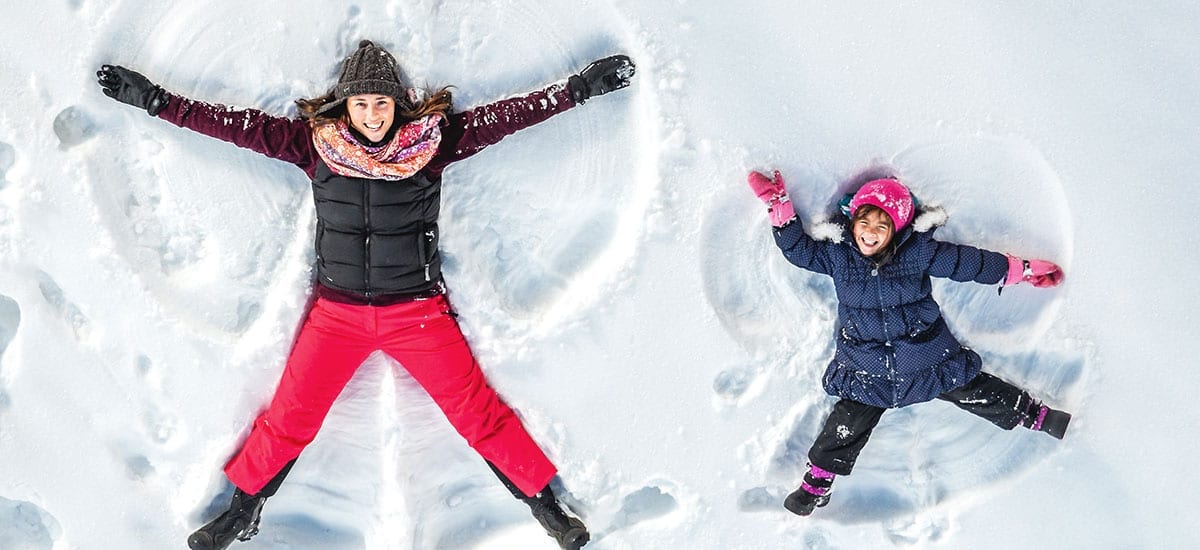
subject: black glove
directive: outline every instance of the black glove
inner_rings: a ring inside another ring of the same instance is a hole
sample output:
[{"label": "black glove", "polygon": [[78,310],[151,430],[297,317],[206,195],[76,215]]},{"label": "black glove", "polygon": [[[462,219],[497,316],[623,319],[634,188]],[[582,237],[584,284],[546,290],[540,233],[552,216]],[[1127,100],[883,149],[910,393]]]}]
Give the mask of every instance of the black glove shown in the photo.
[{"label": "black glove", "polygon": [[630,57],[623,55],[614,55],[593,62],[577,75],[568,78],[568,88],[575,102],[581,104],[591,97],[601,95],[628,86],[635,73],[636,68]]},{"label": "black glove", "polygon": [[108,65],[103,65],[97,73],[98,81],[104,94],[118,101],[146,110],[151,116],[155,116],[167,106],[168,98],[166,91],[139,73],[120,66]]}]

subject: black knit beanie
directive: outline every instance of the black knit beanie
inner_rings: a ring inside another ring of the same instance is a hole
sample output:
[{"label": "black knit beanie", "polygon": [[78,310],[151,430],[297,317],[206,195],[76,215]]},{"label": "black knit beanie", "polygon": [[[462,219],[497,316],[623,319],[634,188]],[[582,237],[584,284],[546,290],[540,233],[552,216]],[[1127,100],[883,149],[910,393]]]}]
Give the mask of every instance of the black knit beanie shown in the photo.
[{"label": "black knit beanie", "polygon": [[320,108],[317,113],[324,112],[343,103],[347,97],[362,94],[374,94],[390,96],[399,102],[406,102],[406,88],[401,84],[397,62],[391,54],[368,40],[361,40],[357,50],[344,60],[337,84],[333,88],[334,99]]}]

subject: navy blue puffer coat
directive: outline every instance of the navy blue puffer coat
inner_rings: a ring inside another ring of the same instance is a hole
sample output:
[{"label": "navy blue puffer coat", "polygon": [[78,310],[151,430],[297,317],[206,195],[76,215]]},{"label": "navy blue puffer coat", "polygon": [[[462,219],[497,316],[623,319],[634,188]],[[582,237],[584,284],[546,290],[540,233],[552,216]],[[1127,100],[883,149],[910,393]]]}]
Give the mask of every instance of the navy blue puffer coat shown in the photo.
[{"label": "navy blue puffer coat", "polygon": [[822,379],[828,394],[883,408],[892,408],[927,401],[970,381],[980,372],[981,360],[977,353],[962,346],[944,323],[939,307],[931,295],[931,276],[989,284],[999,283],[1007,274],[1007,256],[975,247],[935,241],[932,230],[917,233],[910,225],[893,237],[899,240],[896,254],[882,267],[856,249],[848,228],[839,242],[813,240],[805,231],[798,218],[784,227],[774,229],[775,240],[789,262],[802,268],[832,276],[839,304],[836,332],[836,352]]}]

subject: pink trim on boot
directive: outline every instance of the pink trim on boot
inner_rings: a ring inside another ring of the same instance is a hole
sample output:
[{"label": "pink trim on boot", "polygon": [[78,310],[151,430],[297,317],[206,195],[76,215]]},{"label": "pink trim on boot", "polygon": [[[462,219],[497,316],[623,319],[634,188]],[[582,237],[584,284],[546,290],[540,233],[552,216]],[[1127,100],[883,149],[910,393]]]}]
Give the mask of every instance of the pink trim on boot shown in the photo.
[{"label": "pink trim on boot", "polygon": [[1040,431],[1042,427],[1044,421],[1049,409],[1046,405],[1040,406],[1037,418],[1034,422],[1030,427],[1030,429],[1036,431]]},{"label": "pink trim on boot", "polygon": [[810,485],[806,482],[801,483],[801,489],[811,494],[818,496],[825,496],[830,492],[830,488],[824,488],[814,487]]},{"label": "pink trim on boot", "polygon": [[[808,475],[815,479],[826,480],[832,481],[836,475],[815,465],[810,464]],[[801,489],[811,494],[818,496],[827,496],[831,490],[831,487],[814,487],[806,481],[801,483]]]},{"label": "pink trim on boot", "polygon": [[823,469],[818,466],[810,464],[810,472],[814,478],[823,479],[833,479],[836,475],[833,473]]}]

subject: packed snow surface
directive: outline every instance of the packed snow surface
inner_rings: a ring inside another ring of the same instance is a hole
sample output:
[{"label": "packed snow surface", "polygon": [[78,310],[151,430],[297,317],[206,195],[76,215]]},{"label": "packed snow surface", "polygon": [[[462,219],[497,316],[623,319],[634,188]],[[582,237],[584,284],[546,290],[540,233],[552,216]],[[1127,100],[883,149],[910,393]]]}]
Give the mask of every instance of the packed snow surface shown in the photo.
[{"label": "packed snow surface", "polygon": [[[446,0],[327,2],[137,2],[126,0],[14,0],[2,7],[0,107],[0,549],[183,548],[186,535],[224,507],[232,490],[220,471],[269,399],[311,292],[314,212],[306,176],[296,168],[170,125],[102,96],[94,79],[100,63],[122,64],[187,97],[294,117],[293,99],[324,93],[360,38],[388,46],[416,86],[454,85],[456,106],[465,108],[541,88],[608,54],[627,53],[638,63],[634,84],[511,137],[446,171],[442,222],[446,277],[464,329],[489,378],[561,469],[554,486],[594,532],[588,549],[1185,548],[1196,538],[1197,366],[1196,152],[1200,150],[1200,5],[1193,2],[844,3],[812,2]],[[946,216],[939,238],[1061,264],[1066,284],[1050,290],[937,282],[934,291],[955,334],[984,357],[985,369],[1076,415],[1064,442],[1025,430],[1005,432],[940,401],[886,413],[852,476],[838,478],[830,505],[802,519],[780,506],[805,469],[806,452],[832,402],[819,382],[831,354],[836,305],[829,279],[789,266],[772,243],[764,208],[744,184],[749,169],[781,170],[799,214],[814,232],[836,235],[836,199],[867,177],[895,173]],[[554,548],[554,544],[462,441],[400,364],[376,354],[364,364],[264,515],[260,535],[237,548],[408,549]]]}]

